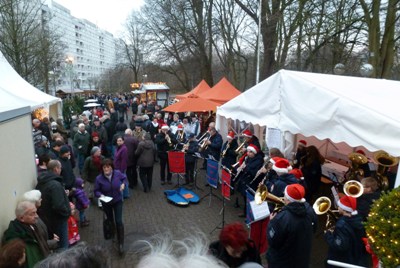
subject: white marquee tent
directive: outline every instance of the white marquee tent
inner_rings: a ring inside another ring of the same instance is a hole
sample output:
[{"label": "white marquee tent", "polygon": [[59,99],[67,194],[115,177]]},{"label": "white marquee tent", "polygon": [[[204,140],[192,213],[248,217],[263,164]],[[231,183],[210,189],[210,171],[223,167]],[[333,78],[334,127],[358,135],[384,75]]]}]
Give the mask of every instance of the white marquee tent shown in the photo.
[{"label": "white marquee tent", "polygon": [[[60,113],[61,109],[60,107],[61,103],[61,99],[47,94],[39,90],[30,84],[21,77],[13,68],[8,62],[2,53],[0,51],[0,110],[8,109],[5,107],[18,103],[23,104],[30,107],[32,111],[38,108],[44,107],[50,111],[50,113],[53,117],[57,117]],[[14,101],[9,101],[7,97],[15,96]]]},{"label": "white marquee tent", "polygon": [[[400,156],[400,121],[398,103],[400,96],[400,82],[387,80],[310,73],[281,70],[217,109],[217,128],[223,130],[227,119],[239,120],[256,125],[279,129],[285,136],[288,146],[293,146],[293,141],[288,140],[293,136],[285,134],[302,134],[306,136],[314,136],[321,140],[329,139],[336,143],[345,142],[352,147],[363,146],[370,151],[384,150],[395,156]],[[396,185],[400,184],[399,178],[397,178]]]}]

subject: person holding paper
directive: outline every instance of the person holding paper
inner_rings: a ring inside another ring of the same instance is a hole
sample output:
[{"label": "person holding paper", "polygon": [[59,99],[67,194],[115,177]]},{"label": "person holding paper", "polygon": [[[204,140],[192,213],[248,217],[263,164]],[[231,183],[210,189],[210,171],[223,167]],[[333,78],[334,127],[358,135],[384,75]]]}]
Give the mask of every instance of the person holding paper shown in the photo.
[{"label": "person holding paper", "polygon": [[[124,251],[124,226],[122,221],[123,205],[123,198],[122,193],[124,189],[127,184],[127,180],[126,175],[118,170],[114,170],[113,160],[109,159],[105,159],[102,163],[102,173],[96,177],[95,190],[95,196],[101,200],[103,209],[108,219],[109,219],[116,224],[118,243],[118,249],[120,254],[122,255]],[[105,202],[103,197],[109,197],[113,198],[108,202]]]},{"label": "person holding paper", "polygon": [[299,184],[291,184],[286,187],[284,193],[284,199],[285,205],[280,212],[273,212],[270,216],[270,221],[267,230],[267,236],[269,247],[266,255],[269,268],[282,267],[292,267],[301,268],[309,267],[313,234],[316,230],[317,224],[317,217],[313,209],[305,200],[305,188]]}]

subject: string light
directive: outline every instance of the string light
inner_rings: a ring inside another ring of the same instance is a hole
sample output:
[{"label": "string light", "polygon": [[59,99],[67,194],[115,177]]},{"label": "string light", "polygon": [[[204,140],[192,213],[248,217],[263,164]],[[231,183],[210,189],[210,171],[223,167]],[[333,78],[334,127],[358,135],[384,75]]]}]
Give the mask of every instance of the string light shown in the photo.
[{"label": "string light", "polygon": [[47,117],[48,119],[49,115],[49,111],[46,109],[42,107],[37,109],[32,112],[34,118],[36,118],[42,121],[43,119],[43,118]]}]

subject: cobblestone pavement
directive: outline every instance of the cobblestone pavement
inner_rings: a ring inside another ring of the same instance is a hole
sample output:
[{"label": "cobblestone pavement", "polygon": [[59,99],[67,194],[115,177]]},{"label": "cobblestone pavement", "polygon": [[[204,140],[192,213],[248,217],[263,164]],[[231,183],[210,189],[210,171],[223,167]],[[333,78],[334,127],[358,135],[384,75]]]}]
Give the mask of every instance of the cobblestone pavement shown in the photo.
[{"label": "cobblestone pavement", "polygon": [[[214,196],[209,197],[210,187],[205,187],[205,173],[202,169],[197,178],[197,185],[203,190],[194,190],[201,197],[205,197],[197,204],[191,204],[186,207],[179,207],[167,201],[163,191],[167,189],[173,189],[175,185],[169,185],[161,186],[159,178],[159,164],[154,165],[153,185],[152,190],[148,193],[144,193],[140,184],[133,190],[131,190],[131,197],[125,200],[123,218],[125,226],[125,242],[126,254],[122,258],[118,255],[117,250],[111,240],[104,240],[102,234],[102,211],[96,206],[90,207],[87,212],[88,217],[91,221],[89,226],[81,229],[81,239],[91,244],[96,244],[103,245],[109,249],[112,257],[112,267],[134,267],[140,257],[137,252],[138,246],[135,241],[147,239],[156,234],[168,232],[175,238],[179,239],[184,237],[196,230],[200,231],[207,235],[208,239],[212,241],[217,239],[222,223],[222,201]],[[318,231],[315,236],[314,243],[312,261],[312,267],[323,267],[323,259],[326,255],[326,246],[322,238],[322,231]],[[231,223],[236,221],[243,222],[243,218],[237,216],[243,210],[233,207],[234,195],[231,201],[226,201],[225,210],[225,223]],[[220,189],[213,189],[212,193],[220,197]],[[173,180],[174,184],[177,182],[177,175],[173,175]],[[265,262],[265,256],[262,261]]]}]

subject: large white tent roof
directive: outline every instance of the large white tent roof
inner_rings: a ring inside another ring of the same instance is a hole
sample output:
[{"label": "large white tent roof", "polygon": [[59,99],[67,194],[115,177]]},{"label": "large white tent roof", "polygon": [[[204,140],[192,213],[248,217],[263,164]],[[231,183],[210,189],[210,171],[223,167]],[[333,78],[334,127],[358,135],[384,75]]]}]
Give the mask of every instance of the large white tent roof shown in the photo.
[{"label": "large white tent roof", "polygon": [[399,114],[400,82],[388,80],[299,72],[282,70],[223,105],[217,109],[217,120],[221,117],[240,120],[257,125],[275,128],[295,134],[300,133],[306,136],[315,136],[321,140],[328,138],[335,142],[345,142],[353,147],[362,145],[371,151],[384,150],[393,155],[400,156],[400,119]]},{"label": "large white tent roof", "polygon": [[8,62],[2,53],[0,51],[0,111],[7,110],[9,106],[14,107],[14,104],[21,104],[18,106],[27,106],[31,107],[31,111],[41,107],[45,107],[56,103],[61,101],[61,99],[47,94],[39,90],[30,84],[21,77],[13,68]]}]

